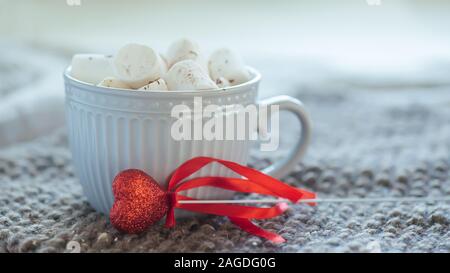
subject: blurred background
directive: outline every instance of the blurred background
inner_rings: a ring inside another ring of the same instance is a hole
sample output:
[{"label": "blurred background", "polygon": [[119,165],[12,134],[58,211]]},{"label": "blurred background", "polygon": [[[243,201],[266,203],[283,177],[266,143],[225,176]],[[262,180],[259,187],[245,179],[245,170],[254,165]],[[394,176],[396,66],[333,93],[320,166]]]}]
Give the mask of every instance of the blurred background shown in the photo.
[{"label": "blurred background", "polygon": [[[0,252],[70,252],[69,243],[80,242],[82,252],[225,252],[450,252],[450,206],[444,202],[408,203],[324,204],[313,208],[293,205],[285,216],[259,223],[265,228],[279,231],[288,241],[282,245],[272,245],[251,236],[245,236],[222,218],[194,219],[181,223],[172,234],[157,225],[142,235],[122,235],[113,230],[105,217],[94,212],[87,203],[73,170],[64,122],[64,86],[62,74],[74,53],[96,53],[113,54],[127,42],[142,42],[164,53],[171,41],[184,37],[196,40],[207,53],[219,47],[231,47],[240,53],[247,64],[259,70],[263,76],[259,94],[261,98],[284,94],[296,97],[304,103],[313,123],[312,141],[304,158],[283,181],[316,192],[320,198],[355,197],[450,197],[450,0],[168,0],[152,1],[136,0],[0,0]],[[284,156],[294,146],[300,132],[294,117],[281,113],[281,149],[266,155],[253,150],[249,162],[252,167],[262,168]]]},{"label": "blurred background", "polygon": [[[272,0],[222,1],[216,0],[125,1],[113,0],[42,0],[38,1],[18,0],[0,0],[0,146],[7,147],[18,142],[27,141],[49,133],[64,125],[63,110],[64,91],[61,74],[63,70],[69,63],[72,54],[82,52],[113,53],[122,45],[130,41],[142,42],[162,51],[174,40],[185,36],[198,41],[207,52],[219,47],[228,46],[238,50],[247,62],[261,71],[264,77],[261,89],[261,98],[276,94],[291,94],[308,101],[308,93],[348,89],[381,90],[440,87],[450,85],[450,1],[389,0],[302,1]],[[421,100],[424,94],[414,94]]]}]

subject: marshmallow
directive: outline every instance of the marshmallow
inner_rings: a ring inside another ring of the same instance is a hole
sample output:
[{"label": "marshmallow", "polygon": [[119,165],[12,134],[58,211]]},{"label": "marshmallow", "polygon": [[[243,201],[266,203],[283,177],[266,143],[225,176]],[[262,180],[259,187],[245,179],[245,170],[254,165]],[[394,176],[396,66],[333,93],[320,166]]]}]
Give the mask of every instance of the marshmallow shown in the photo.
[{"label": "marshmallow", "polygon": [[112,62],[112,56],[107,56],[99,54],[77,54],[73,56],[71,66],[71,76],[78,80],[88,83],[97,85],[105,78],[114,74],[111,62]]},{"label": "marshmallow", "polygon": [[213,53],[210,57],[208,65],[211,78],[215,81],[222,77],[228,80],[231,85],[235,85],[240,84],[246,82],[250,79],[250,74],[246,68],[244,63],[240,56],[236,53],[228,49],[219,49]]},{"label": "marshmallow", "polygon": [[200,90],[217,89],[218,87],[209,77],[203,69],[195,62],[191,60],[184,60],[173,65],[167,73],[165,77],[166,82],[169,90],[173,91],[180,90]]},{"label": "marshmallow", "polygon": [[161,58],[159,54],[155,52],[152,48],[140,44],[130,43],[121,48],[115,57],[113,63],[116,77],[127,84],[132,88],[139,88],[156,80],[162,77],[167,70],[165,63]]},{"label": "marshmallow", "polygon": [[229,81],[226,79],[222,77],[221,77],[217,79],[216,80],[215,82],[219,88],[225,88],[230,86],[231,85]]},{"label": "marshmallow", "polygon": [[98,86],[112,88],[126,89],[130,89],[130,87],[128,85],[121,81],[113,77],[108,77],[104,79],[98,85]]},{"label": "marshmallow", "polygon": [[196,62],[207,72],[207,64],[205,59],[201,52],[199,45],[195,42],[188,39],[181,39],[172,43],[169,47],[167,52],[165,56],[167,61],[168,67],[172,67],[176,63],[185,60],[192,60]]},{"label": "marshmallow", "polygon": [[155,81],[154,81],[151,83],[140,88],[139,89],[139,90],[146,91],[167,91],[168,89],[168,88],[164,79],[159,79]]},{"label": "marshmallow", "polygon": [[159,54],[162,60],[164,65],[165,65],[167,71],[168,68],[171,68],[168,66],[168,62],[167,59],[163,54]]}]

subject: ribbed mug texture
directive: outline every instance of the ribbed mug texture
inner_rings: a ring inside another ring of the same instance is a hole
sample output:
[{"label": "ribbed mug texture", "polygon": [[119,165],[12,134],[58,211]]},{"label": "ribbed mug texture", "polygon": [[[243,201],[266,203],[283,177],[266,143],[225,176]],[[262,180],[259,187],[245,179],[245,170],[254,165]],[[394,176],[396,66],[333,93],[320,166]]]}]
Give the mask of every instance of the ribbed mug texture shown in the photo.
[{"label": "ribbed mug texture", "polygon": [[[171,136],[171,128],[175,119],[170,115],[174,105],[184,104],[193,108],[194,97],[202,97],[204,107],[210,104],[222,106],[235,104],[248,105],[256,102],[259,78],[248,83],[228,90],[181,92],[151,92],[110,89],[85,84],[70,77],[66,71],[65,78],[66,104],[66,116],[69,139],[75,170],[90,204],[100,212],[108,214],[113,203],[112,182],[116,174],[123,170],[131,168],[142,169],[154,178],[165,188],[170,174],[181,164],[191,158],[198,156],[209,156],[233,161],[246,165],[251,142],[247,140],[174,140]],[[228,199],[232,197],[232,192],[208,187],[188,191],[186,195],[200,199]],[[232,172],[216,164],[201,169],[195,176],[234,176]]]}]

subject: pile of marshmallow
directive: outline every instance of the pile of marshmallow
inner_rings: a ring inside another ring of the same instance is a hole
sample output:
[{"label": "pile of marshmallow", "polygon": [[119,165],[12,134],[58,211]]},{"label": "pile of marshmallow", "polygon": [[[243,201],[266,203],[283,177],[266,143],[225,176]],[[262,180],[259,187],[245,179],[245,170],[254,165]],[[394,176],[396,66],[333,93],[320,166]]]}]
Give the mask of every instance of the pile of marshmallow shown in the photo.
[{"label": "pile of marshmallow", "polygon": [[153,49],[145,45],[133,43],[128,44],[121,48],[114,57],[97,54],[78,54],[73,57],[71,67],[71,76],[83,82],[109,88],[134,89],[145,91],[168,91],[191,90],[209,90],[228,87],[240,84],[250,80],[251,76],[243,61],[238,54],[231,50],[226,48],[214,51],[207,60],[196,42],[187,39],[182,39],[171,44],[165,55],[159,54]]}]

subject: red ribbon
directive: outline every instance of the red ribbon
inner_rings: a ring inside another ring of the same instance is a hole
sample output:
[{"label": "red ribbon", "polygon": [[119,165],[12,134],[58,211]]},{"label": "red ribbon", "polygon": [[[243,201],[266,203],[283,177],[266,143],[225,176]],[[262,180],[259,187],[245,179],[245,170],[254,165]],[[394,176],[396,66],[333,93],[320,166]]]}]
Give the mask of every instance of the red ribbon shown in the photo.
[{"label": "red ribbon", "polygon": [[[197,157],[183,163],[180,167],[175,170],[170,179],[168,187],[168,192],[170,196],[170,205],[166,220],[166,227],[173,227],[175,224],[174,209],[178,208],[196,212],[226,216],[235,224],[245,231],[264,238],[276,243],[286,242],[284,238],[277,234],[263,229],[257,226],[250,221],[252,219],[269,219],[280,215],[285,212],[288,207],[287,203],[278,203],[272,207],[268,208],[230,204],[182,204],[177,201],[182,200],[197,200],[180,194],[178,192],[200,187],[208,186],[245,193],[255,193],[273,196],[287,199],[294,203],[298,202],[301,199],[314,199],[317,195],[308,191],[290,186],[280,181],[261,172],[239,164],[229,161],[206,157]],[[213,162],[217,162],[247,179],[224,177],[205,177],[195,178],[184,182],[184,180],[205,166]]]}]

